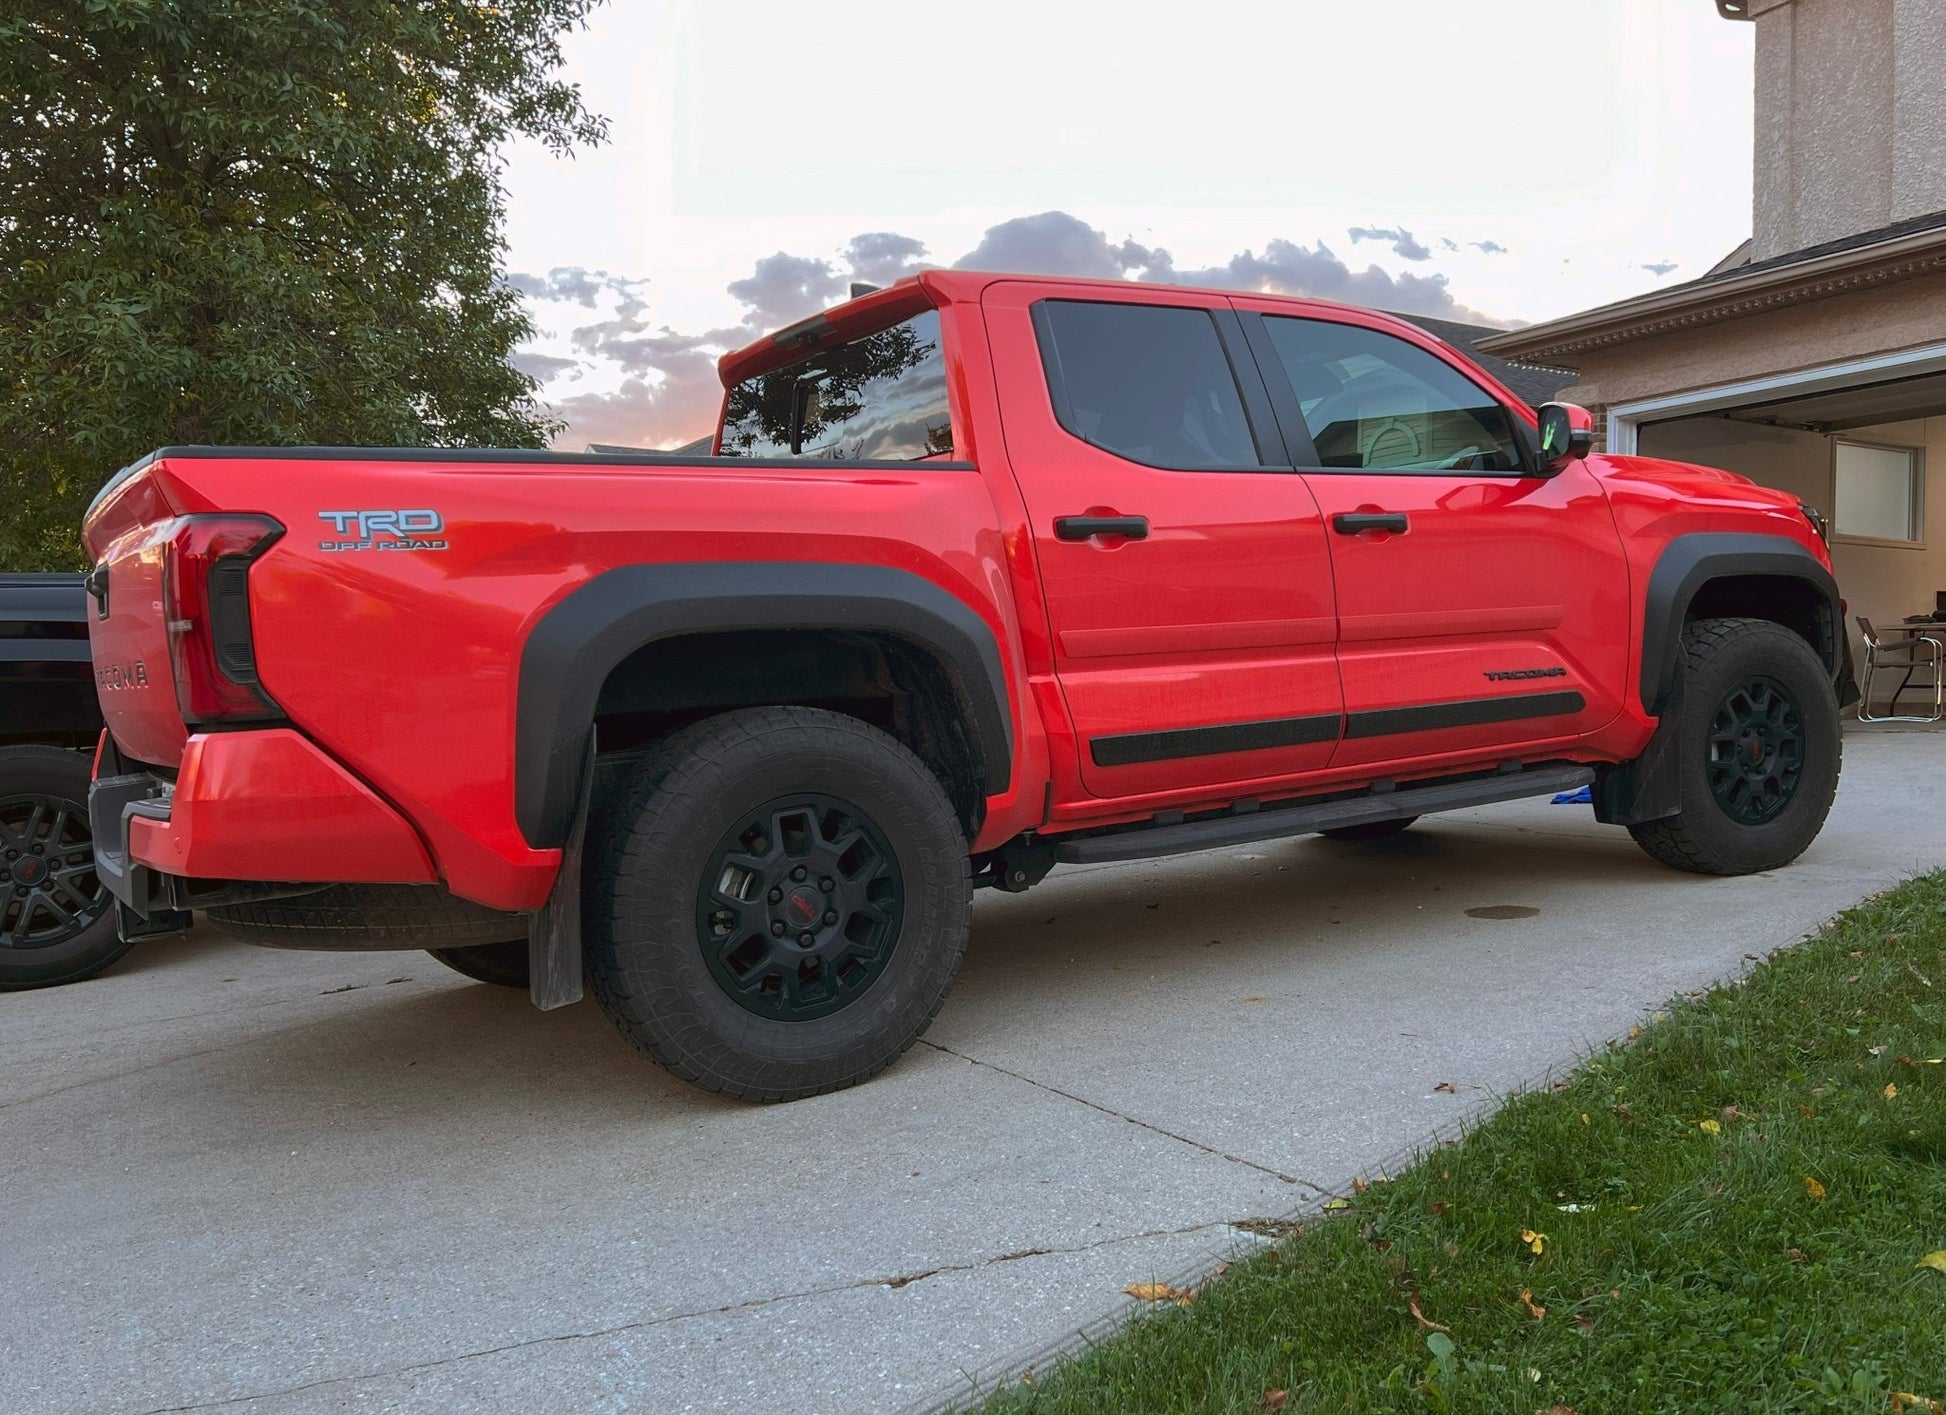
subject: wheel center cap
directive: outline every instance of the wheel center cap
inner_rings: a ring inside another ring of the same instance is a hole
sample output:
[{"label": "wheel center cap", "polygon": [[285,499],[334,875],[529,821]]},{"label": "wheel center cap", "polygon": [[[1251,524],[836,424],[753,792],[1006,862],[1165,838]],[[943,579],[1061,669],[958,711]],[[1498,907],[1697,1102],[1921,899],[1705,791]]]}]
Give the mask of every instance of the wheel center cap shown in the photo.
[{"label": "wheel center cap", "polygon": [[37,885],[47,876],[47,865],[41,859],[31,856],[24,856],[12,865],[12,876],[17,883],[30,886]]},{"label": "wheel center cap", "polygon": [[808,925],[819,918],[824,908],[820,894],[812,888],[801,886],[789,892],[784,901],[785,911],[791,921],[798,925]]},{"label": "wheel center cap", "polygon": [[1765,744],[1760,736],[1752,735],[1746,743],[1745,754],[1750,765],[1755,766],[1761,764],[1765,757],[1767,750]]}]

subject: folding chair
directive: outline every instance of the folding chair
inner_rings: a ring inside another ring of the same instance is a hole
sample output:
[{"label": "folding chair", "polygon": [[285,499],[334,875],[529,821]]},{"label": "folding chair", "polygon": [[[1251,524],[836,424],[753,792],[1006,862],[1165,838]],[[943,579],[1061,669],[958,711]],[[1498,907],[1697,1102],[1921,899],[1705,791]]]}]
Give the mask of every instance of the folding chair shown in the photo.
[{"label": "folding chair", "polygon": [[[1868,618],[1857,616],[1856,621],[1862,633],[1866,650],[1858,717],[1861,722],[1936,723],[1946,714],[1946,680],[1942,680],[1942,659],[1946,659],[1946,648],[1939,638],[1915,634],[1901,642],[1883,642]],[[1931,671],[1934,702],[1930,715],[1900,715],[1896,713],[1897,698],[1910,687],[1915,672],[1923,667]],[[1886,715],[1871,715],[1872,698],[1871,691],[1874,673],[1880,670],[1902,670],[1901,682],[1888,701]]]}]

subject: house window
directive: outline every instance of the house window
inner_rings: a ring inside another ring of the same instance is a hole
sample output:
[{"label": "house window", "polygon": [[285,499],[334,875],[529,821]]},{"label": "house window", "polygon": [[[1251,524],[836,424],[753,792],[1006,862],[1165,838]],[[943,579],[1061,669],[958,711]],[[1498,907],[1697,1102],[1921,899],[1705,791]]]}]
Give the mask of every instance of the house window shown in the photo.
[{"label": "house window", "polygon": [[1915,449],[1878,446],[1838,441],[1835,450],[1835,532],[1853,538],[1918,544],[1923,540],[1923,484],[1920,454]]}]

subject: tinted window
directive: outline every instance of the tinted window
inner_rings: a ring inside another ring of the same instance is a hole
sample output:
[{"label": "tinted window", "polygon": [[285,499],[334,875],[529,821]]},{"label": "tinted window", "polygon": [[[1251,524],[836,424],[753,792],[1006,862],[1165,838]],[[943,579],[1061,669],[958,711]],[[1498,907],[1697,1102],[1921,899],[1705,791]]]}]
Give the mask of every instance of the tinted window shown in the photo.
[{"label": "tinted window", "polygon": [[954,448],[937,312],[927,311],[909,320],[845,344],[822,348],[801,359],[738,384],[728,397],[721,446],[723,456],[914,460],[951,453]]},{"label": "tinted window", "polygon": [[1264,322],[1295,392],[1318,454],[1317,465],[1327,468],[1410,471],[1503,472],[1524,469],[1510,415],[1491,396],[1437,357],[1395,336],[1354,326],[1288,317],[1269,317]]},{"label": "tinted window", "polygon": [[1259,461],[1234,376],[1209,312],[1200,309],[1046,300],[1036,307],[1044,361],[1060,421],[1074,435],[1125,458],[1155,466],[1187,470],[1258,467]]}]

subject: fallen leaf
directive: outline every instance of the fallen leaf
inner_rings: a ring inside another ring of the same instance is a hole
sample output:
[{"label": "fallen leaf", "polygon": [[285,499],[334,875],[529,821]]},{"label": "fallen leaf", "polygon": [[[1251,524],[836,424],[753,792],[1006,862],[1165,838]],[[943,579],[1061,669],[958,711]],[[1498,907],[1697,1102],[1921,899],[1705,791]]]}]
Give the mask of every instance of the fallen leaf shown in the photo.
[{"label": "fallen leaf", "polygon": [[1288,1391],[1281,1389],[1266,1391],[1263,1396],[1260,1408],[1266,1412],[1274,1412],[1283,1410],[1288,1402]]},{"label": "fallen leaf", "polygon": [[1587,1126],[1591,1124],[1590,1115],[1583,1111],[1580,1115],[1580,1121],[1582,1125]]},{"label": "fallen leaf", "polygon": [[1428,1210],[1433,1216],[1438,1217],[1444,1216],[1451,1207],[1449,1201],[1439,1200],[1429,1204]]},{"label": "fallen leaf", "polygon": [[1857,973],[1848,976],[1846,980],[1847,984],[1854,984],[1860,981],[1862,974]]},{"label": "fallen leaf", "polygon": [[1812,1107],[1800,1103],[1799,1109],[1802,1119],[1809,1120],[1815,1119],[1816,1113]]},{"label": "fallen leaf", "polygon": [[1437,1084],[1433,1089],[1436,1094],[1440,1092],[1457,1095],[1459,1090],[1455,1082],[1448,1081],[1444,1081]]},{"label": "fallen leaf", "polygon": [[1594,1320],[1582,1314],[1576,1314],[1573,1319],[1577,1327],[1585,1333],[1591,1333],[1596,1329]]},{"label": "fallen leaf", "polygon": [[1449,1258],[1456,1259],[1460,1254],[1460,1249],[1458,1244],[1451,1240],[1447,1240],[1443,1245],[1443,1250]]},{"label": "fallen leaf", "polygon": [[1823,1201],[1826,1197],[1827,1192],[1824,1186],[1814,1177],[1806,1176],[1804,1180],[1805,1189],[1809,1197],[1814,1201]]},{"label": "fallen leaf", "polygon": [[1886,1100],[1891,1100],[1896,1099],[1899,1093],[1895,1083],[1888,1082],[1884,1089],[1883,1095]]},{"label": "fallen leaf", "polygon": [[1533,1300],[1531,1290],[1523,1289],[1520,1294],[1520,1301],[1527,1312],[1534,1320],[1539,1321],[1545,1317],[1546,1308]]},{"label": "fallen leaf", "polygon": [[1817,1097],[1821,1097],[1828,1093],[1828,1087],[1822,1085],[1812,1088],[1811,1094]]},{"label": "fallen leaf", "polygon": [[1536,1412],[1536,1415],[1577,1415],[1576,1411],[1571,1407],[1561,1404],[1548,1406],[1545,1411]]},{"label": "fallen leaf", "polygon": [[1254,996],[1241,997],[1240,1002],[1244,1004],[1256,1004],[1264,1002],[1266,999],[1262,996]]},{"label": "fallen leaf", "polygon": [[1946,1275],[1946,1248],[1928,1253],[1915,1264],[1915,1268],[1928,1268]]},{"label": "fallen leaf", "polygon": [[1150,1302],[1172,1300],[1180,1300],[1193,1296],[1191,1292],[1158,1282],[1130,1283],[1124,1290],[1126,1294],[1139,1300]]},{"label": "fallen leaf", "polygon": [[1727,1124],[1744,1118],[1739,1106],[1731,1104],[1723,1107],[1721,1113],[1722,1120]]},{"label": "fallen leaf", "polygon": [[1330,1198],[1321,1206],[1323,1210],[1329,1212],[1345,1210],[1351,1207],[1350,1201],[1339,1197]]},{"label": "fallen leaf", "polygon": [[1628,1036],[1631,1040],[1638,1039],[1642,1034],[1643,1030],[1640,1025],[1632,1025],[1629,1030]]},{"label": "fallen leaf", "polygon": [[1521,1241],[1527,1245],[1533,1254],[1538,1255],[1543,1253],[1548,1236],[1546,1233],[1524,1228],[1521,1232]]},{"label": "fallen leaf", "polygon": [[1355,1176],[1352,1181],[1353,1190],[1355,1194],[1362,1194],[1368,1192],[1371,1186],[1368,1182],[1363,1179]]},{"label": "fallen leaf", "polygon": [[1706,1197],[1714,1198],[1719,1196],[1724,1192],[1725,1186],[1722,1182],[1715,1182],[1708,1186],[1705,1191]]},{"label": "fallen leaf", "polygon": [[1787,1249],[1786,1256],[1788,1260],[1794,1263],[1801,1263],[1807,1261],[1806,1255],[1799,1249],[1795,1247],[1791,1247]]},{"label": "fallen leaf", "polygon": [[1420,1307],[1418,1294],[1415,1292],[1408,1295],[1408,1311],[1417,1324],[1423,1329],[1450,1334],[1450,1328],[1425,1317]]},{"label": "fallen leaf", "polygon": [[1879,1044],[1868,1048],[1868,1053],[1875,1057],[1882,1056],[1888,1048],[1885,1044]]},{"label": "fallen leaf", "polygon": [[1714,1136],[1721,1132],[1721,1124],[1713,1119],[1705,1119],[1697,1122],[1698,1128],[1705,1133]]},{"label": "fallen leaf", "polygon": [[1213,1275],[1219,1277],[1225,1274],[1229,1269],[1231,1265],[1229,1261],[1226,1260],[1219,1263],[1214,1270]]},{"label": "fallen leaf", "polygon": [[1936,1400],[1910,1393],[1895,1390],[1889,1393],[1890,1406],[1893,1411],[1919,1410],[1931,1415],[1946,1415],[1946,1405]]}]

